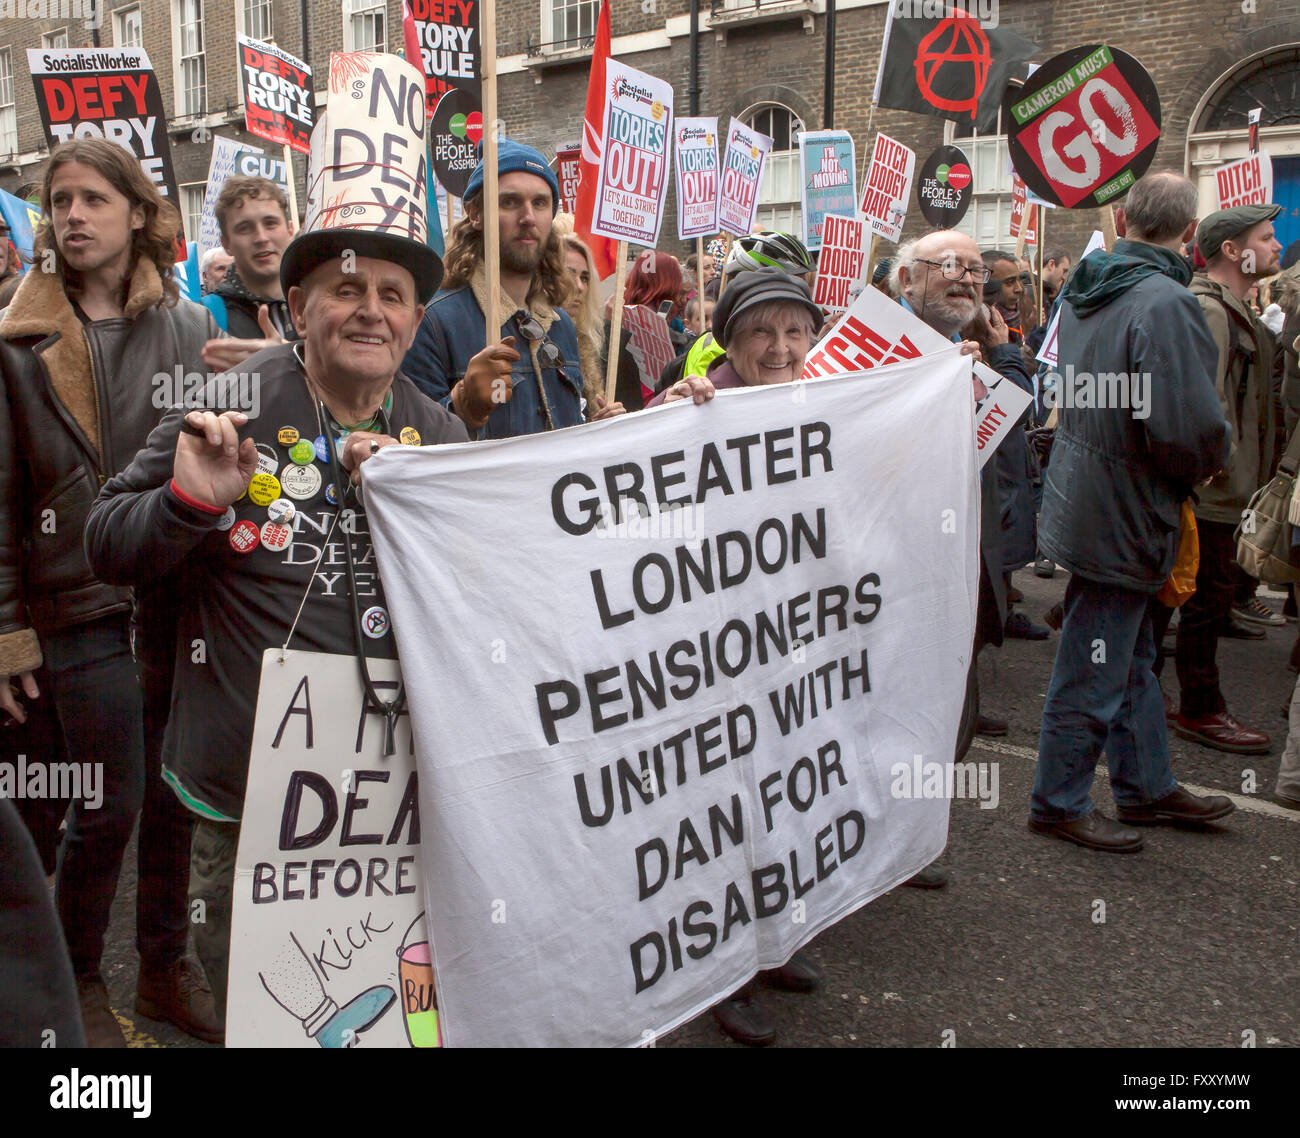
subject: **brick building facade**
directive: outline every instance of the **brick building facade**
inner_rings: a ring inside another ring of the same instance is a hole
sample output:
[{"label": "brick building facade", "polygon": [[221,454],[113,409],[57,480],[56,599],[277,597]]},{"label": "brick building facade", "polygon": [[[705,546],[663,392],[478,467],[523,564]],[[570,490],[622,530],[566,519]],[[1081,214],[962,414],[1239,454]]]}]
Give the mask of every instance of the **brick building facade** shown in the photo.
[{"label": "brick building facade", "polygon": [[[245,138],[235,58],[235,35],[243,30],[307,58],[322,77],[330,50],[402,49],[399,0],[100,0],[12,0],[21,17],[0,16],[0,187],[28,196],[47,156],[26,61],[27,47],[54,46],[61,31],[70,47],[138,43],[149,53],[163,92],[183,208],[192,219],[206,176],[212,131]],[[1136,56],[1152,74],[1159,92],[1164,129],[1153,168],[1181,170],[1200,180],[1204,210],[1213,206],[1209,170],[1246,152],[1246,109],[1263,105],[1262,143],[1275,159],[1276,199],[1288,207],[1277,225],[1285,243],[1300,239],[1300,0],[1203,0],[1192,6],[1168,0],[1106,0],[1090,5],[1061,5],[1048,0],[1004,0],[995,17],[1039,45],[1036,62],[1083,42],[1108,42]],[[777,139],[761,199],[760,219],[774,227],[796,229],[799,222],[796,131],[823,127],[826,0],[718,0],[700,8],[698,45],[699,113],[742,118]],[[509,134],[550,154],[558,144],[579,137],[597,0],[498,0],[499,113]],[[869,108],[887,9],[885,0],[837,0],[834,125],[854,133],[860,157],[878,128],[914,147],[920,160],[944,140],[966,147],[975,171],[976,202],[963,225],[985,245],[1006,244],[1011,199],[1003,139],[977,138],[937,119]],[[688,113],[690,22],[688,0],[613,0],[614,55],[673,84],[679,113]],[[1078,249],[1095,223],[1095,212],[1057,210],[1047,220],[1046,244]],[[672,202],[660,245],[676,248]],[[925,224],[913,207],[904,235],[920,233]],[[305,170],[300,156],[294,169],[300,200]],[[301,14],[307,12],[306,44]]]}]

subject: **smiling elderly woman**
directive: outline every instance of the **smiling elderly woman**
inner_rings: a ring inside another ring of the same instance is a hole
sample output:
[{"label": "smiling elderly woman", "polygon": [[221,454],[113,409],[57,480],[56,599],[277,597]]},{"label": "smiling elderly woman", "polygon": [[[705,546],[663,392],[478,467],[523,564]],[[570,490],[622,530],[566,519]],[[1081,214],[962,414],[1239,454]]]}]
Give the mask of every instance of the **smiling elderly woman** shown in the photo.
[{"label": "smiling elderly woman", "polygon": [[717,302],[713,319],[713,336],[726,351],[709,368],[707,377],[687,376],[660,393],[649,406],[691,398],[698,404],[712,398],[715,389],[788,383],[801,376],[806,356],[822,326],[823,318],[805,281],[775,268],[740,273],[730,281]]}]

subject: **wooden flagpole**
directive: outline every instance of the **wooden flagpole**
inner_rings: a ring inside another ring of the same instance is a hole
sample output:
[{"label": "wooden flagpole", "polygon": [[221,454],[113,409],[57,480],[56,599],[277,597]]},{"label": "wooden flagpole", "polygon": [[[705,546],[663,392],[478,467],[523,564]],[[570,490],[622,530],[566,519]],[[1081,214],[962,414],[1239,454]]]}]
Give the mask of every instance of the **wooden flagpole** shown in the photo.
[{"label": "wooden flagpole", "polygon": [[290,209],[290,218],[296,234],[300,227],[300,222],[297,202],[291,149],[286,143],[283,148],[286,173],[286,179]]},{"label": "wooden flagpole", "polygon": [[483,75],[482,98],[484,132],[484,172],[483,213],[485,261],[487,274],[488,310],[486,314],[486,343],[490,345],[500,340],[502,321],[500,310],[499,218],[498,179],[496,19],[495,0],[481,0],[481,50]]},{"label": "wooden flagpole", "polygon": [[1104,238],[1106,252],[1113,252],[1117,237],[1113,207],[1108,205],[1099,208],[1100,226]]},{"label": "wooden flagpole", "polygon": [[697,236],[696,241],[698,313],[701,331],[703,331],[705,319],[704,305],[705,301],[704,289],[705,285],[703,264],[704,258],[704,244],[702,236]]},{"label": "wooden flagpole", "polygon": [[607,405],[614,401],[616,390],[618,365],[623,317],[623,296],[627,271],[627,241],[621,240],[617,243],[615,284],[613,293],[614,305],[611,317],[610,335],[607,347],[607,367],[605,389],[605,401]]}]

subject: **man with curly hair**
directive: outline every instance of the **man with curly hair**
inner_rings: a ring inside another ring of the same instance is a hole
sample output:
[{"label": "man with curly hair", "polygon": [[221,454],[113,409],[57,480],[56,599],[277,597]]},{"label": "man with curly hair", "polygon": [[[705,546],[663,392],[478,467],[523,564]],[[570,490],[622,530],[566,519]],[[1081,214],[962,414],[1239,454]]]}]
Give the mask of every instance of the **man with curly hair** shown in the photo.
[{"label": "man with curly hair", "polygon": [[[576,425],[584,421],[583,386],[578,341],[573,321],[563,308],[570,290],[561,241],[552,226],[558,203],[558,181],[544,157],[531,147],[503,138],[498,144],[499,308],[505,316],[498,342],[487,343],[488,276],[484,262],[483,161],[472,172],[464,197],[466,216],[455,226],[447,252],[445,285],[429,305],[401,368],[424,393],[450,409],[464,422],[472,438],[489,439],[509,437]],[[602,418],[622,411],[618,403],[607,407],[597,396],[598,407],[586,409],[591,417]]]}]

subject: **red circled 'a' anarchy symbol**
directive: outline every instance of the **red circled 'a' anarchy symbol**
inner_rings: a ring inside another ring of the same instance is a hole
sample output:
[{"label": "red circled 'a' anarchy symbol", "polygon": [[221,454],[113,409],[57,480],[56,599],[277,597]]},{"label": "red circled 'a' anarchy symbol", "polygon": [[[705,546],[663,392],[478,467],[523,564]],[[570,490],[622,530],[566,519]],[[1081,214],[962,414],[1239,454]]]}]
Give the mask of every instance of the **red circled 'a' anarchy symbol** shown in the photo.
[{"label": "red circled 'a' anarchy symbol", "polygon": [[[952,112],[969,112],[973,121],[976,117],[979,100],[987,82],[992,60],[988,38],[978,21],[964,12],[955,12],[922,39],[918,47],[914,63],[917,84],[923,98],[937,109]],[[963,65],[969,69],[969,79],[954,88],[959,92],[967,90],[966,81],[972,93],[966,97],[950,98],[937,94],[933,86],[939,74],[946,66],[945,79]],[[949,37],[945,46],[936,46],[945,35]]]}]

